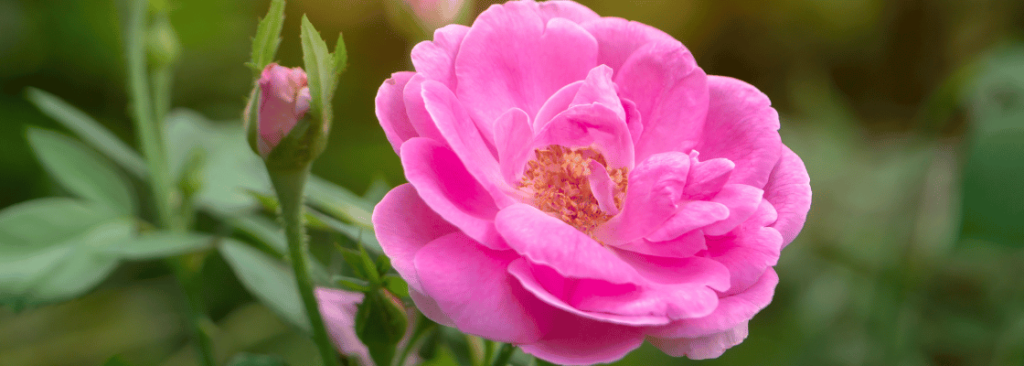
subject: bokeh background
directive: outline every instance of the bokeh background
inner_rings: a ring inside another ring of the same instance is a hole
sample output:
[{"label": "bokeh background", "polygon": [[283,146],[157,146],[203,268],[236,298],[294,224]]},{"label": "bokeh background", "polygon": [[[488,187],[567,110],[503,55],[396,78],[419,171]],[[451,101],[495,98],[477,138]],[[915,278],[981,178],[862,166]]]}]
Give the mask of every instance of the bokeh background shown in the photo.
[{"label": "bokeh background", "polygon": [[[708,365],[1024,365],[1024,2],[1012,0],[580,0],[601,14],[645,22],[682,40],[708,74],[730,75],[755,85],[771,98],[782,119],[782,139],[806,162],[815,194],[803,234],[784,251],[777,269],[781,278],[774,302],[751,322],[749,339]],[[117,0],[0,0],[0,207],[62,192],[45,174],[24,140],[27,125],[62,130],[24,99],[26,86],[51,92],[93,116],[134,146],[135,138],[128,112]],[[69,302],[14,313],[0,307],[0,365],[98,365],[116,354],[137,365],[194,365],[182,311],[183,301],[170,272],[159,262],[126,263],[90,294]],[[404,182],[399,164],[373,114],[373,99],[380,84],[392,72],[411,69],[408,52],[416,41],[387,21],[382,0],[289,0],[279,61],[286,66],[302,65],[297,23],[304,12],[332,45],[338,32],[345,32],[350,62],[335,99],[336,120],[328,150],[315,165],[314,172],[357,193],[365,191],[376,178],[393,186]],[[172,20],[183,49],[174,77],[173,107],[192,109],[221,124],[237,124],[252,78],[246,66],[257,19],[267,12],[267,0],[170,0]],[[223,260],[214,256],[204,266],[206,302],[219,331],[218,348],[280,354],[297,366],[316,363],[314,346],[243,290]],[[668,357],[647,344],[616,364],[684,365],[698,362]],[[475,1],[474,16],[495,1]]]}]

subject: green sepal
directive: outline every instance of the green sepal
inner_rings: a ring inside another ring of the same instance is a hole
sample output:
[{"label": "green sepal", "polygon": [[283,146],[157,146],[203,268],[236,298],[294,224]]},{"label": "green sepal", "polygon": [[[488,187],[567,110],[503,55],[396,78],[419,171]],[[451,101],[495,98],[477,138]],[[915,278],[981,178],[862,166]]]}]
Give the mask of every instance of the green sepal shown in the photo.
[{"label": "green sepal", "polygon": [[260,94],[260,89],[258,83],[251,92],[242,117],[243,127],[246,133],[246,138],[250,148],[256,155],[261,155],[258,147],[259,129],[259,108],[260,102],[259,98]]},{"label": "green sepal", "polygon": [[272,0],[266,17],[261,20],[258,25],[256,34],[253,39],[251,62],[247,64],[253,71],[257,79],[265,67],[273,61],[277,50],[281,40],[280,34],[283,27],[285,2],[284,0]]},{"label": "green sepal", "polygon": [[390,365],[395,353],[397,345],[405,333],[407,326],[407,317],[404,309],[393,299],[377,290],[367,293],[356,314],[355,321],[356,334],[367,347],[371,357],[377,365]]}]

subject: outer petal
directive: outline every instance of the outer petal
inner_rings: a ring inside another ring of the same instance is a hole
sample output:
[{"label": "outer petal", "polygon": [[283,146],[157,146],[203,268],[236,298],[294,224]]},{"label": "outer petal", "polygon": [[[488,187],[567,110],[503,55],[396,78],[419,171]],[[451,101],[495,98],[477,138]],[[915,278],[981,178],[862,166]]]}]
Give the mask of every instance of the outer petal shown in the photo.
[{"label": "outer petal", "polygon": [[675,151],[687,152],[696,145],[701,135],[707,113],[709,99],[707,77],[687,49],[676,41],[665,43],[653,43],[643,46],[630,57],[615,76],[621,97],[635,102],[645,125],[636,150],[637,159],[641,161],[651,155],[664,152]]},{"label": "outer petal", "polygon": [[702,318],[678,320],[669,325],[648,329],[648,335],[661,338],[697,338],[720,332],[726,331],[748,321],[771,302],[775,288],[779,280],[774,269],[768,269],[755,284],[745,291],[734,295],[721,298],[718,307],[710,314]]},{"label": "outer petal", "polygon": [[546,332],[550,322],[550,312],[554,310],[538,300],[526,291],[505,271],[509,263],[518,257],[513,253],[490,250],[478,245],[470,238],[459,232],[455,232],[433,241],[416,255],[415,266],[426,294],[436,301],[440,308],[461,331],[504,342],[517,343],[529,343],[537,340]]},{"label": "outer petal", "polygon": [[769,182],[765,190],[765,199],[769,201],[778,213],[778,218],[772,226],[783,235],[783,246],[788,245],[800,232],[805,222],[811,203],[811,189],[809,183],[809,177],[801,159],[787,147],[783,147],[783,155],[769,177]]},{"label": "outer petal", "polygon": [[373,361],[369,354],[369,350],[362,342],[356,333],[355,326],[355,318],[358,308],[364,297],[363,293],[350,292],[336,289],[316,288],[315,295],[327,330],[336,348],[344,354],[356,356],[363,365],[373,365]]},{"label": "outer petal", "polygon": [[569,225],[529,205],[523,204],[517,204],[501,209],[495,220],[496,227],[511,248],[533,263],[548,266],[559,272],[563,277],[595,279],[603,280],[613,284],[640,284],[642,280],[634,269],[590,237]]},{"label": "outer petal", "polygon": [[599,47],[598,64],[606,65],[618,71],[630,56],[641,47],[649,43],[671,43],[676,41],[673,37],[653,27],[640,23],[612,17],[606,17],[581,24],[585,29],[597,39]]},{"label": "outer petal", "polygon": [[779,125],[778,113],[770,106],[769,98],[748,83],[731,78],[711,75],[708,79],[708,85],[711,95],[706,124],[702,141],[697,148],[705,159],[725,157],[735,163],[735,167],[729,179],[729,183],[740,183],[763,188],[768,180],[769,175],[781,156],[783,146],[778,133]]},{"label": "outer petal", "polygon": [[576,23],[583,23],[601,18],[598,14],[586,7],[573,1],[544,1],[546,2],[536,3],[539,7],[539,12],[545,21],[555,18],[564,18]]},{"label": "outer petal", "polygon": [[411,138],[419,136],[409,120],[404,103],[403,91],[409,81],[415,73],[409,72],[399,72],[394,74],[382,84],[375,99],[375,109],[376,115],[386,136],[396,153],[399,153],[402,143]]},{"label": "outer petal", "polygon": [[719,291],[728,290],[730,274],[728,268],[714,260],[702,257],[675,258],[651,256],[628,251],[616,250],[620,257],[639,271],[642,276],[654,282],[665,284],[691,284],[707,286]]},{"label": "outer petal", "polygon": [[478,130],[461,103],[455,97],[443,84],[433,81],[423,82],[422,93],[426,108],[441,134],[472,176],[488,191],[500,208],[513,203],[508,194],[512,189],[508,187],[502,175],[497,161],[491,150],[490,141],[485,141],[485,138],[489,139],[494,135],[482,130]]},{"label": "outer petal", "polygon": [[437,302],[428,296],[414,289],[410,288],[410,296],[417,308],[427,317],[437,323],[450,327],[456,327],[454,321],[443,312]]},{"label": "outer petal", "polygon": [[524,352],[554,363],[564,365],[586,365],[600,363],[607,363],[618,360],[641,345],[644,339],[643,328],[611,324],[587,319],[568,313],[557,313],[552,322],[551,330],[540,340],[536,342],[519,346]]},{"label": "outer petal", "polygon": [[651,157],[631,171],[628,178],[629,184],[621,212],[596,230],[595,236],[603,242],[610,245],[618,245],[635,241],[653,232],[678,211],[680,201],[682,197],[690,162],[689,156],[682,153],[674,152],[659,154]]},{"label": "outer petal", "polygon": [[425,138],[415,138],[403,144],[402,161],[406,177],[422,199],[433,211],[471,237],[488,247],[501,250],[507,248],[495,229],[493,221],[498,209],[490,195],[469,173],[463,164],[453,152],[439,143]]},{"label": "outer petal", "polygon": [[444,143],[444,139],[426,108],[422,90],[423,82],[430,80],[421,74],[416,74],[407,83],[403,91],[403,97],[407,115],[410,124],[418,136],[425,137]]},{"label": "outer petal", "polygon": [[478,17],[463,42],[456,60],[456,73],[458,80],[457,95],[469,108],[473,118],[485,124],[490,124],[509,108],[519,107],[532,116],[551,95],[563,86],[585,78],[589,70],[596,66],[597,41],[576,23],[563,18],[553,18],[548,22],[540,13],[535,2],[509,2],[503,5],[493,5]]},{"label": "outer petal", "polygon": [[413,259],[418,251],[431,241],[458,230],[442,218],[424,203],[411,184],[403,184],[391,190],[374,209],[372,219],[376,235],[385,253],[391,260],[392,265],[396,270],[408,283],[411,289],[422,291],[413,266]]},{"label": "outer petal", "polygon": [[716,358],[720,356],[728,349],[742,342],[748,336],[748,323],[745,322],[735,327],[722,332],[695,338],[680,338],[676,339],[650,338],[650,342],[656,347],[660,349],[667,354],[676,357],[680,357],[685,356],[694,360],[699,360]]},{"label": "outer petal", "polygon": [[455,76],[455,60],[462,42],[470,28],[462,25],[452,24],[435,30],[433,41],[422,41],[414,47],[411,53],[412,62],[418,74],[433,80],[441,82],[453,90],[457,87],[457,80]]}]

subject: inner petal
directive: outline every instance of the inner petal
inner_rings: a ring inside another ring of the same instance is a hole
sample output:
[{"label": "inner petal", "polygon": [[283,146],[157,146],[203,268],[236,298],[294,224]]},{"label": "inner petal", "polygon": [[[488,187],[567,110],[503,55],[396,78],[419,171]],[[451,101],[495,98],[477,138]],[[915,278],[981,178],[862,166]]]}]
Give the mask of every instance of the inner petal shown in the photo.
[{"label": "inner petal", "polygon": [[[551,145],[545,148],[535,150],[535,159],[528,162],[517,188],[532,198],[532,205],[591,236],[596,228],[610,219],[621,208],[626,194],[628,173],[627,168],[609,168],[604,156],[592,147],[570,148],[558,145]],[[594,168],[604,168],[613,186],[612,193],[616,212],[601,209],[600,201],[594,196],[591,185],[591,173]]]}]

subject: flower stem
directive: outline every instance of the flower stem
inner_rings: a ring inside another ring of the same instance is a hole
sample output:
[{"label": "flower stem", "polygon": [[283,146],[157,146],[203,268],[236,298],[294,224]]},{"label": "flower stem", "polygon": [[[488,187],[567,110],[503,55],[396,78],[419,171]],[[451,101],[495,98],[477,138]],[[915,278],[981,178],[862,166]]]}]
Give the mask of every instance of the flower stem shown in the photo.
[{"label": "flower stem", "polygon": [[303,202],[305,185],[310,173],[310,165],[297,169],[279,170],[271,169],[268,165],[268,171],[279,200],[282,220],[285,228],[290,257],[300,295],[312,328],[313,338],[318,347],[325,366],[338,366],[339,359],[327,334],[317,303],[312,282],[309,271],[308,245],[303,220]]},{"label": "flower stem", "polygon": [[515,350],[515,346],[506,342],[499,351],[494,360],[491,366],[507,366]]},{"label": "flower stem", "polygon": [[[126,33],[126,62],[128,70],[128,84],[131,101],[133,118],[140,143],[146,160],[148,179],[161,228],[183,231],[182,221],[176,219],[171,204],[172,185],[161,136],[161,126],[159,122],[164,116],[169,103],[170,69],[154,70],[154,77],[159,85],[159,90],[151,90],[147,76],[146,53],[146,34],[147,16],[149,5],[147,0],[135,0],[130,3]],[[170,258],[168,262],[181,286],[186,299],[188,315],[193,334],[197,344],[201,364],[207,366],[216,366],[210,335],[206,330],[209,321],[203,311],[200,283],[197,270],[193,270],[185,258]],[[151,93],[160,97],[159,101],[154,105]]]}]

